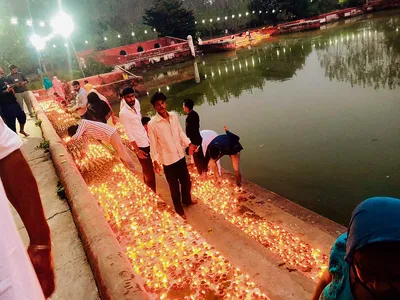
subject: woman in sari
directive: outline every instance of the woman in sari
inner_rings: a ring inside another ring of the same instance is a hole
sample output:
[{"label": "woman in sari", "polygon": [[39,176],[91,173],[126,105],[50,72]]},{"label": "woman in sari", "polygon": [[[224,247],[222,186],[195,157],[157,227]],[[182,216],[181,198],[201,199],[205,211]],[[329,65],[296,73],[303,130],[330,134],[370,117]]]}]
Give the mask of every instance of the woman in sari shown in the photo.
[{"label": "woman in sari", "polygon": [[333,245],[330,256],[329,269],[323,274],[312,299],[317,300],[390,300],[400,299],[400,199],[383,197],[376,197],[365,200],[354,210],[347,233],[341,235]]},{"label": "woman in sari", "polygon": [[65,99],[65,95],[62,83],[56,76],[54,76],[52,82],[55,93],[59,94],[57,95]]}]

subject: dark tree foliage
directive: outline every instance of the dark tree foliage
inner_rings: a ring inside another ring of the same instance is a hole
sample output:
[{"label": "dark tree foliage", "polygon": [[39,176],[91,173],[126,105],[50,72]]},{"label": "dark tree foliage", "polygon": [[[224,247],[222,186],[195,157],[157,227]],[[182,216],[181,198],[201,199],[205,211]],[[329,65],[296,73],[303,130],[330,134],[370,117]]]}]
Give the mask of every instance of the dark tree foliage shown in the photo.
[{"label": "dark tree foliage", "polygon": [[180,0],[156,0],[151,8],[146,11],[143,17],[143,23],[156,29],[160,36],[171,36],[183,38],[186,38],[189,34],[194,36],[195,32],[196,32],[195,19],[193,12],[183,8],[183,2]]}]

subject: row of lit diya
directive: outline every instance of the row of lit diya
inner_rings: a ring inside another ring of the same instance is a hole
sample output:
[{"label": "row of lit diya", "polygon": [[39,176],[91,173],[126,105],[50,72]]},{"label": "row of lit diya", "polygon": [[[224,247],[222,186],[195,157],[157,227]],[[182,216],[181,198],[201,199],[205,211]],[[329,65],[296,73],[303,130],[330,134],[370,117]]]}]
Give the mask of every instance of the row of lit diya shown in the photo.
[{"label": "row of lit diya", "polygon": [[[233,267],[230,262],[204,240],[191,226],[186,223],[163,203],[159,197],[148,189],[136,175],[134,175],[115,159],[105,147],[96,141],[91,140],[88,148],[78,143],[69,144],[68,149],[73,156],[78,167],[81,171],[85,180],[92,183],[89,188],[95,198],[103,209],[106,217],[117,236],[121,244],[125,246],[127,254],[131,260],[134,271],[142,278],[146,291],[161,299],[268,299],[243,272]],[[62,123],[64,112],[54,109],[47,111],[49,119]],[[70,120],[66,114],[66,122],[57,127],[61,134],[68,128]]]},{"label": "row of lit diya", "polygon": [[[168,236],[179,238],[173,229],[160,222],[166,216],[178,224],[181,220],[174,214],[166,211],[160,207],[160,199],[144,186],[142,182],[128,172],[122,165],[118,166],[115,159],[105,147],[95,141],[91,141],[84,158],[81,154],[83,145],[74,146],[70,151],[87,183],[92,184],[91,191],[103,209],[107,218],[119,235],[123,236],[120,243],[127,243],[127,253],[132,260],[135,271],[145,279],[146,289],[158,295],[172,297],[174,292],[178,291],[191,297],[207,297],[211,295],[238,296],[236,289],[230,290],[233,276],[243,276],[232,272],[232,267],[224,269],[225,278],[214,274],[214,270],[223,271],[201,265],[209,260],[200,259],[200,266],[197,261],[198,253],[193,254],[191,258],[175,253],[173,257],[167,258],[177,245],[183,245],[181,240],[173,240],[171,245],[162,239],[157,244],[153,244],[155,239],[160,238],[157,234],[151,236],[152,240],[148,241],[145,237],[149,236],[148,228],[167,228]],[[237,213],[238,203],[228,191],[228,187],[216,187],[212,181],[199,181],[195,174],[194,179],[193,193],[202,201],[209,205],[212,209],[224,216],[227,220],[280,256],[283,260],[305,272],[309,272],[311,277],[324,270],[326,263],[326,256],[322,255],[320,251],[311,247],[283,229],[263,220],[258,220],[243,216]],[[63,136],[72,122],[71,117],[60,110],[54,108],[46,111],[52,123],[57,122],[58,133]],[[186,280],[182,277],[185,270],[169,272],[171,265],[186,266],[182,261],[184,257],[196,274],[199,270],[210,270],[214,275],[204,281],[203,274],[199,280],[194,280],[192,275]],[[159,271],[162,263],[169,270],[164,270],[163,276],[153,274],[154,268]],[[245,284],[239,288],[235,285],[240,291],[250,291],[256,295],[263,295],[257,291],[252,291]],[[159,261],[162,244],[166,246],[164,262]],[[141,251],[143,243],[152,245],[152,249],[147,249],[143,254]],[[194,236],[183,242],[195,241],[201,237]],[[117,131],[124,135],[123,129],[120,124]],[[222,280],[224,284],[214,285],[217,280]],[[186,232],[193,232],[191,228],[184,227]],[[186,249],[185,253],[189,253],[193,246]],[[248,297],[250,293],[246,293],[240,297]],[[155,218],[152,223],[147,217]],[[161,282],[157,282],[156,278],[162,278]],[[204,282],[203,286],[198,286],[199,282]],[[137,240],[138,235],[143,238]],[[199,290],[205,293],[198,294]],[[163,218],[157,214],[162,213]],[[114,172],[110,176],[112,168]]]}]

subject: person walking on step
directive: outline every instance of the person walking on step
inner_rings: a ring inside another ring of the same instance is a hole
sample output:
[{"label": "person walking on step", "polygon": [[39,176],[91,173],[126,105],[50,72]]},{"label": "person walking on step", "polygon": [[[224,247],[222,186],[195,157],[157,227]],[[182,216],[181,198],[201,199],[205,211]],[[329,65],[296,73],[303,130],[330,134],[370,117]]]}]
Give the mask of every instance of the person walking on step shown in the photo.
[{"label": "person walking on step", "polygon": [[26,116],[19,104],[18,105],[17,99],[5,76],[4,75],[4,71],[0,66],[0,107],[1,113],[5,123],[12,131],[16,132],[16,121],[18,121],[20,125],[20,133],[24,135],[25,137],[29,136],[24,130],[26,122]]},{"label": "person walking on step", "polygon": [[193,100],[189,99],[185,99],[183,103],[183,110],[187,113],[186,124],[186,134],[191,141],[191,143],[195,145],[197,149],[193,154],[195,165],[199,174],[207,173],[207,167],[205,164],[205,158],[203,154],[202,147],[202,138],[200,134],[200,118],[197,112],[193,110],[194,106]]},{"label": "person walking on step", "polygon": [[133,147],[142,167],[143,175],[143,179],[146,185],[156,193],[156,179],[150,152],[150,144],[147,132],[142,123],[142,118],[140,110],[140,104],[135,95],[135,89],[128,87],[122,91],[122,95],[124,103],[119,114],[120,121],[124,127],[130,142]]},{"label": "person walking on step", "polygon": [[29,81],[28,80],[24,75],[24,74],[18,71],[18,67],[14,65],[11,65],[9,69],[10,69],[11,73],[8,75],[7,79],[8,83],[13,85],[13,87],[18,103],[21,107],[24,112],[24,101],[26,105],[30,116],[30,117],[34,117],[35,116],[33,111],[31,99],[27,86],[27,85]]},{"label": "person walking on step", "polygon": [[68,134],[71,138],[71,142],[78,139],[82,137],[88,138],[91,137],[97,140],[103,141],[112,145],[117,154],[123,163],[127,168],[133,172],[135,172],[135,168],[134,163],[121,139],[121,138],[115,128],[103,123],[99,122],[92,121],[86,120],[81,120],[81,124],[68,127]]},{"label": "person walking on step", "polygon": [[242,187],[242,177],[240,167],[240,153],[243,149],[242,145],[239,142],[240,138],[236,135],[229,131],[229,130],[225,125],[224,127],[226,134],[220,135],[216,137],[211,141],[207,147],[207,159],[210,160],[211,167],[217,180],[219,180],[219,175],[216,163],[225,155],[229,155],[232,163],[233,168],[235,172],[236,184],[238,187]]},{"label": "person walking on step", "polygon": [[187,205],[196,204],[196,201],[192,200],[191,193],[191,188],[192,184],[185,159],[185,148],[189,147],[189,155],[193,154],[196,147],[185,134],[178,120],[178,116],[174,113],[167,111],[167,98],[163,93],[157,92],[151,97],[151,103],[157,112],[148,125],[148,131],[150,142],[150,149],[155,171],[158,175],[161,171],[161,165],[163,165],[164,171],[169,187],[175,210],[183,219],[186,219],[185,213],[182,204]]}]

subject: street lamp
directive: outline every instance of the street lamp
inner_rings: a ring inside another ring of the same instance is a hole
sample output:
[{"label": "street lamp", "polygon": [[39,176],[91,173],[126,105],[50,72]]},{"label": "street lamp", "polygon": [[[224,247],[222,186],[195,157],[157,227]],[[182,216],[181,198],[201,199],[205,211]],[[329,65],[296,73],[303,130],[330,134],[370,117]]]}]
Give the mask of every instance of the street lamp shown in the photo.
[{"label": "street lamp", "polygon": [[42,28],[43,27],[45,26],[45,22],[41,21],[40,20],[39,24]]},{"label": "street lamp", "polygon": [[11,24],[15,25],[18,24],[18,19],[16,17],[12,17],[11,20]]},{"label": "street lamp", "polygon": [[26,23],[27,26],[31,27],[33,24],[32,20],[27,20]]},{"label": "street lamp", "polygon": [[53,34],[58,34],[66,38],[70,36],[73,31],[74,27],[74,23],[71,17],[65,13],[63,12],[59,12],[51,22],[51,25],[53,29]]},{"label": "street lamp", "polygon": [[46,44],[46,43],[45,39],[41,37],[36,34],[32,34],[30,38],[29,39],[31,43],[36,49],[36,50],[40,51],[44,49]]}]

